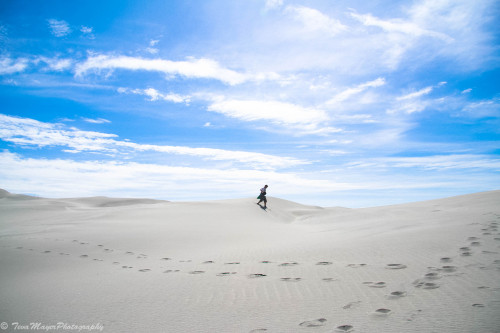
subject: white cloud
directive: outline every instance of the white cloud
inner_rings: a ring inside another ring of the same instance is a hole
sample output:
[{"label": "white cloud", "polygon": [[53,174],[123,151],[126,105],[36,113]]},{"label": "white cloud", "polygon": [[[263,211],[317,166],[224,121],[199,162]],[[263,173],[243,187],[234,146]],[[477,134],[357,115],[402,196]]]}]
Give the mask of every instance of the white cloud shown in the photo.
[{"label": "white cloud", "polygon": [[282,0],[266,0],[265,8],[269,10],[272,9],[278,8],[282,6],[284,1]]},{"label": "white cloud", "polygon": [[41,61],[47,64],[49,70],[60,71],[62,71],[71,68],[73,64],[73,60],[71,59],[47,58],[49,57],[40,57],[35,60],[35,62],[37,62]]},{"label": "white cloud", "polygon": [[[500,170],[500,159],[485,155],[473,154],[463,154],[461,155],[454,154],[450,155],[439,155],[419,157],[401,157],[379,158],[370,159],[366,161],[359,163],[360,166],[366,162],[370,163],[370,167],[385,168],[418,168],[430,170],[438,170],[442,171],[450,169],[488,169],[494,171]],[[354,161],[351,165],[354,166],[358,164]]]},{"label": "white cloud", "polygon": [[28,66],[28,60],[24,58],[21,58],[14,60],[10,58],[5,57],[1,59],[0,60],[0,75],[12,74],[15,73],[24,71]]},{"label": "white cloud", "polygon": [[343,31],[347,30],[347,26],[343,25],[339,20],[333,19],[319,11],[315,9],[303,6],[294,5],[294,6],[291,5],[286,7],[285,12],[291,14],[294,18],[302,23],[304,27],[307,31],[316,32],[321,32],[326,33],[330,35],[335,35]]},{"label": "white cloud", "polygon": [[80,30],[84,36],[90,39],[95,39],[95,35],[93,33],[93,27],[81,26]]},{"label": "white cloud", "polygon": [[[431,105],[435,105],[442,104],[443,99],[423,99],[421,98],[429,94],[433,91],[434,87],[433,86],[429,86],[424,88],[417,91],[413,92],[397,97],[391,108],[387,110],[387,113],[391,114],[399,112],[403,112],[409,114],[423,111]],[[437,87],[442,86],[442,84],[438,84]]]},{"label": "white cloud", "polygon": [[58,146],[66,146],[79,151],[89,151],[116,152],[115,147],[110,147],[109,143],[112,142],[111,138],[117,137],[116,135],[89,131],[81,131],[77,129],[71,129],[67,130],[62,128],[62,125],[45,123],[27,118],[12,117],[0,114],[0,138],[5,141],[11,142],[21,146],[33,146],[37,147]]},{"label": "white cloud", "polygon": [[185,61],[174,61],[159,59],[147,59],[135,57],[123,56],[98,55],[89,57],[86,61],[77,65],[75,71],[77,76],[83,75],[90,71],[111,70],[116,69],[137,70],[162,72],[170,76],[177,75],[188,78],[194,78],[215,79],[231,85],[239,84],[247,80],[247,76],[232,70],[221,67],[216,61],[209,59],[198,59],[190,58]]},{"label": "white cloud", "polygon": [[328,120],[327,114],[322,110],[314,108],[308,108],[293,104],[284,102],[274,101],[244,100],[220,100],[214,102],[208,106],[208,110],[226,115],[226,116],[245,121],[270,121],[273,123],[283,125],[298,125],[315,127],[320,123]]},{"label": "white cloud", "polygon": [[415,92],[410,93],[399,97],[396,99],[399,101],[404,100],[408,100],[418,98],[425,95],[429,94],[431,91],[432,93],[433,87],[431,86],[424,88]]},{"label": "white cloud", "polygon": [[112,122],[106,119],[100,118],[94,119],[86,118],[82,118],[85,122],[97,124],[111,123]]},{"label": "white cloud", "polygon": [[366,26],[373,26],[378,27],[388,32],[396,33],[400,33],[416,37],[428,36],[440,39],[447,42],[452,42],[453,38],[443,33],[441,33],[424,29],[417,25],[415,22],[407,21],[401,19],[383,20],[375,17],[370,14],[365,14],[363,15],[355,13],[351,13],[352,17],[358,20]]},{"label": "white cloud", "polygon": [[472,90],[472,88],[469,88],[464,90],[460,93],[463,94],[467,94],[471,92]]},{"label": "white cloud", "polygon": [[83,151],[105,153],[125,154],[129,152],[140,152],[149,151],[161,153],[183,155],[203,158],[214,161],[230,161],[234,163],[240,163],[265,169],[284,168],[310,163],[299,159],[252,152],[228,150],[209,148],[194,148],[182,146],[175,146],[140,144],[124,140],[116,140],[118,135],[88,131],[82,131],[76,128],[67,128],[60,124],[43,123],[32,119],[15,117],[0,114],[0,139],[25,147],[41,147],[54,146],[66,147],[75,152]]},{"label": "white cloud", "polygon": [[150,99],[150,101],[155,101],[162,100],[177,103],[184,103],[189,104],[191,97],[189,96],[184,96],[177,94],[172,93],[164,94],[153,88],[141,89],[130,89],[121,87],[117,91],[120,93],[130,93],[140,95],[148,96]]},{"label": "white cloud", "polygon": [[332,104],[336,104],[341,102],[351,97],[364,91],[369,88],[378,87],[382,86],[386,84],[385,78],[377,78],[375,80],[360,84],[354,87],[345,90],[341,92],[336,95],[331,99],[326,102],[327,105]]},{"label": "white cloud", "polygon": [[474,118],[489,117],[500,118],[500,99],[496,98],[486,100],[481,100],[474,102],[467,103],[462,110],[467,116]]},{"label": "white cloud", "polygon": [[155,48],[147,47],[146,50],[148,53],[153,54],[157,54],[159,53],[159,49]]},{"label": "white cloud", "polygon": [[62,20],[53,19],[49,19],[48,21],[52,34],[57,37],[63,37],[71,33],[72,31],[69,25],[66,21]]}]

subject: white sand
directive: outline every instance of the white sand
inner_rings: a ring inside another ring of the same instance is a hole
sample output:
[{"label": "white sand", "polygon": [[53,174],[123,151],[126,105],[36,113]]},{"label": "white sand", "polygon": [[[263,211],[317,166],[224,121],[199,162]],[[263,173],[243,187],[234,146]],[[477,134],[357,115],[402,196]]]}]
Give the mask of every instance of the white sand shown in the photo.
[{"label": "white sand", "polygon": [[19,196],[0,191],[0,321],[9,324],[7,331],[15,331],[12,323],[54,325],[60,322],[77,325],[102,324],[105,332],[426,332],[499,332],[500,326],[500,191],[489,192],[426,202],[365,209],[325,208],[308,206],[269,197],[270,210],[264,211],[251,199],[199,202],[171,202],[147,200],[96,198],[72,199],[44,199]]}]

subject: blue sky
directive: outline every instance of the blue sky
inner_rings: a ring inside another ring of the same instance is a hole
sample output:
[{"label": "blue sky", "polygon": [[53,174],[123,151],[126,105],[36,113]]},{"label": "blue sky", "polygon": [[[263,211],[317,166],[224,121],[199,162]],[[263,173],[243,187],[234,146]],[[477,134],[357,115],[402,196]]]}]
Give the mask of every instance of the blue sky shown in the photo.
[{"label": "blue sky", "polygon": [[12,192],[51,197],[97,196],[144,197],[172,200],[198,200],[254,197],[263,184],[269,184],[269,195],[304,203],[326,206],[364,207],[415,201],[490,190],[500,189],[500,132],[499,3],[493,0],[345,1],[291,1],[283,0],[221,1],[6,1],[0,2],[0,187]]}]

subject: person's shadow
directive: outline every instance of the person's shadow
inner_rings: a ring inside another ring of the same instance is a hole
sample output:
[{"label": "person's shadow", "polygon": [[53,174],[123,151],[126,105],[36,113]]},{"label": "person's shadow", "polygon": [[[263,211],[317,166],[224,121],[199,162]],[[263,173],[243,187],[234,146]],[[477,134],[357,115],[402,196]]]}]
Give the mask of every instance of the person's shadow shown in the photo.
[{"label": "person's shadow", "polygon": [[259,203],[257,204],[259,205],[261,209],[266,210],[267,210],[267,207],[263,206]]}]

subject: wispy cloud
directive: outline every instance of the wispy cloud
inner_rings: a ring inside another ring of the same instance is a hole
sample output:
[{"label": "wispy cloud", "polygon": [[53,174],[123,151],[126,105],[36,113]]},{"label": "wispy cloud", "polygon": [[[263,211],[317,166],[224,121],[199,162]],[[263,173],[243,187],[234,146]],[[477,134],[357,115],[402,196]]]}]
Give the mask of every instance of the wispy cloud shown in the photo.
[{"label": "wispy cloud", "polygon": [[34,63],[42,62],[48,65],[46,69],[51,70],[58,71],[62,71],[70,69],[73,65],[73,60],[68,58],[61,59],[59,58],[51,58],[40,56],[42,57],[37,57],[34,61]]},{"label": "wispy cloud", "polygon": [[107,120],[108,119],[98,118],[96,119],[86,118],[85,117],[81,119],[89,123],[98,124],[111,123],[111,121]]},{"label": "wispy cloud", "polygon": [[185,96],[173,93],[162,93],[157,90],[153,88],[141,89],[133,89],[125,88],[121,87],[116,90],[120,93],[130,93],[132,94],[148,96],[150,101],[156,101],[160,100],[172,102],[177,103],[184,103],[189,104],[190,100],[191,100],[191,96]]},{"label": "wispy cloud", "polygon": [[[423,99],[421,98],[429,94],[434,90],[435,86],[429,86],[419,90],[397,97],[396,98],[393,106],[388,109],[387,113],[392,113],[403,112],[409,114],[423,111],[430,105],[438,103],[442,103],[443,99]],[[445,83],[440,83],[437,87],[441,86]]]},{"label": "wispy cloud", "polygon": [[10,58],[6,57],[0,59],[0,75],[3,75],[16,73],[24,71],[28,66],[28,59],[22,58],[14,60]]},{"label": "wispy cloud", "polygon": [[291,15],[298,21],[302,23],[305,30],[312,32],[326,33],[330,35],[335,35],[343,31],[347,30],[347,26],[346,26],[339,21],[330,17],[315,9],[303,6],[294,5],[290,5],[285,8],[285,12]]},{"label": "wispy cloud", "polygon": [[325,111],[314,107],[306,107],[292,103],[277,101],[255,100],[245,100],[216,98],[207,108],[208,111],[216,112],[232,118],[247,122],[267,122],[292,130],[296,134],[317,134],[321,135],[334,133],[342,131],[342,129],[331,127],[324,125],[330,119]]},{"label": "wispy cloud", "polygon": [[452,42],[454,39],[446,34],[429,30],[422,28],[414,22],[398,19],[384,20],[377,18],[370,14],[363,14],[351,13],[351,16],[356,19],[362,23],[366,26],[373,26],[378,27],[388,32],[399,33],[416,37],[427,36],[437,38],[447,42]]},{"label": "wispy cloud", "polygon": [[91,39],[95,39],[95,36],[93,32],[93,27],[81,26],[80,31],[84,37]]},{"label": "wispy cloud", "polygon": [[80,76],[92,71],[110,70],[117,69],[151,71],[162,72],[170,76],[179,76],[187,78],[192,78],[215,79],[231,85],[242,83],[248,79],[246,75],[220,66],[218,62],[210,59],[201,58],[201,59],[190,58],[185,61],[174,61],[159,59],[146,59],[137,57],[123,56],[96,55],[90,57],[85,61],[77,65],[75,69],[76,76]]},{"label": "wispy cloud", "polygon": [[377,78],[377,79],[357,85],[357,86],[349,88],[337,94],[332,98],[326,102],[327,105],[336,104],[344,101],[351,97],[364,91],[369,88],[380,87],[386,84],[385,78]]},{"label": "wispy cloud", "polygon": [[444,171],[450,169],[487,169],[493,171],[500,171],[500,159],[486,155],[472,154],[452,154],[450,155],[438,155],[419,157],[398,157],[376,158],[368,159],[361,162],[350,162],[348,167],[367,167],[380,169],[395,168],[393,169],[408,168],[418,168],[428,170],[437,170]]},{"label": "wispy cloud", "polygon": [[53,146],[66,147],[73,152],[80,152],[84,151],[104,153],[125,154],[132,151],[137,152],[151,151],[161,153],[191,156],[216,161],[231,161],[235,163],[241,163],[251,166],[257,166],[264,169],[285,168],[298,165],[308,164],[309,162],[299,159],[252,152],[227,150],[210,148],[196,148],[181,146],[176,146],[141,144],[123,140],[117,140],[118,135],[89,131],[83,131],[76,128],[68,128],[62,124],[55,124],[40,122],[34,119],[14,117],[0,114],[0,139],[21,146],[42,147]]},{"label": "wispy cloud", "polygon": [[72,31],[72,30],[67,22],[63,20],[51,19],[48,20],[48,21],[51,32],[54,36],[59,37],[63,37],[69,35]]},{"label": "wispy cloud", "polygon": [[398,97],[397,98],[398,101],[402,101],[407,100],[418,98],[425,95],[429,94],[433,89],[433,88],[434,87],[430,86],[417,91]]}]

